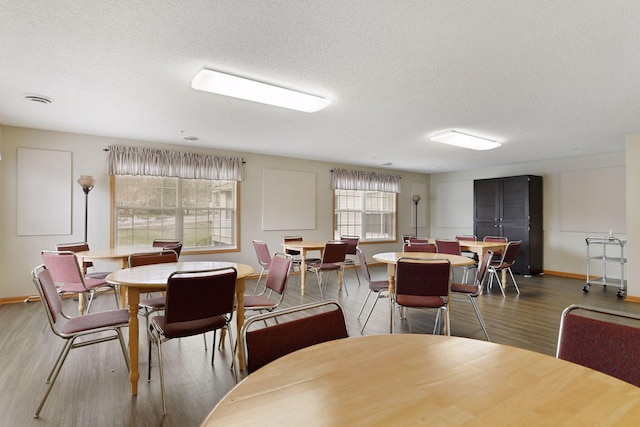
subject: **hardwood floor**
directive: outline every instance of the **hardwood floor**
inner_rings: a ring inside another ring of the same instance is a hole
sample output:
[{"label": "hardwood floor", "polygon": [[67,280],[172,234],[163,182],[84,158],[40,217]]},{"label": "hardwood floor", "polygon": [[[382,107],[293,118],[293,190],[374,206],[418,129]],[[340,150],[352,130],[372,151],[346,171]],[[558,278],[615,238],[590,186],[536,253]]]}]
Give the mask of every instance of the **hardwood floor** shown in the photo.
[{"label": "hardwood floor", "polygon": [[[141,332],[140,353],[140,378],[137,397],[131,397],[127,371],[118,344],[114,341],[71,351],[39,419],[35,421],[32,416],[46,388],[44,381],[61,347],[62,341],[45,328],[46,318],[40,302],[0,305],[0,425],[14,426],[197,426],[236,381],[229,370],[231,359],[230,348],[205,350],[201,336],[169,341],[163,347],[168,414],[163,418],[155,348],[151,382],[146,381],[146,336]],[[581,280],[546,276],[523,277],[516,275],[522,294],[517,295],[512,285],[507,288],[507,297],[503,298],[496,287],[478,298],[477,302],[484,317],[492,341],[554,356],[561,311],[571,303],[582,303],[640,314],[640,304],[628,303],[616,297],[616,288],[592,287],[591,292],[583,294]],[[347,270],[345,275],[350,295],[337,291],[335,274],[331,274],[327,297],[339,299],[346,311],[350,336],[358,336],[366,311],[360,321],[356,317],[367,292],[366,282],[358,286],[353,270]],[[483,340],[484,336],[470,304],[453,302],[451,318],[453,335]],[[285,301],[285,306],[317,301],[319,293],[315,277],[309,274],[307,281],[307,295],[300,297],[298,278],[292,277]],[[388,333],[388,299],[379,302],[364,332],[368,335]],[[434,314],[413,309],[409,315],[413,333],[430,333],[433,327]],[[113,309],[113,297],[106,295],[95,299],[92,311]],[[373,278],[383,278],[386,274],[386,266],[371,266]],[[76,302],[65,299],[66,312],[74,313]],[[397,332],[408,332],[407,322],[397,322]],[[210,364],[210,351],[216,351],[216,362],[213,368]],[[256,283],[254,279],[247,284],[251,291]]]}]

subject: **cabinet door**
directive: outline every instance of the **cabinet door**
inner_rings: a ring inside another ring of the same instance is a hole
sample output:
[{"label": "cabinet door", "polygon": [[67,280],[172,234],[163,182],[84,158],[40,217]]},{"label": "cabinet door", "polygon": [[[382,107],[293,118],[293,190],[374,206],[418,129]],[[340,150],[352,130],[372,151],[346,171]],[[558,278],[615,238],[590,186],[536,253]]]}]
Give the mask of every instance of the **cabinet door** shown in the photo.
[{"label": "cabinet door", "polygon": [[525,222],[529,220],[529,177],[525,176],[518,176],[514,177],[508,177],[501,180],[502,187],[500,205],[501,205],[500,218],[501,222],[510,222],[521,221]]},{"label": "cabinet door", "polygon": [[474,234],[478,240],[483,240],[485,236],[500,236],[501,231],[499,227],[497,222],[474,222]]},{"label": "cabinet door", "polygon": [[499,220],[500,210],[500,179],[488,179],[484,180],[474,180],[474,221],[485,222],[493,222]]},{"label": "cabinet door", "polygon": [[500,225],[501,235],[508,238],[509,241],[521,240],[522,244],[518,253],[516,262],[511,269],[513,273],[526,274],[530,274],[530,250],[529,246],[530,236],[530,232],[528,224],[521,224],[517,223],[507,224],[504,223]]}]

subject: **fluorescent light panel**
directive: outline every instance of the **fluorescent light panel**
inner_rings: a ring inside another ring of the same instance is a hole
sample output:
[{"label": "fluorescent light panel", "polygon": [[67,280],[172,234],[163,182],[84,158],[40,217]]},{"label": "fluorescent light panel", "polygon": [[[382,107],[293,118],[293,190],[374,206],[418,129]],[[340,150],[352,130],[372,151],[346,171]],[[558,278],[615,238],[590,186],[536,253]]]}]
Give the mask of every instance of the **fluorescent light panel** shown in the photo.
[{"label": "fluorescent light panel", "polygon": [[323,98],[271,85],[208,69],[202,69],[193,79],[191,86],[194,89],[256,102],[310,113],[320,111],[329,105],[331,101]]},{"label": "fluorescent light panel", "polygon": [[499,147],[501,144],[494,141],[466,134],[451,130],[440,132],[431,136],[430,139],[434,141],[469,149],[480,150],[487,150]]}]

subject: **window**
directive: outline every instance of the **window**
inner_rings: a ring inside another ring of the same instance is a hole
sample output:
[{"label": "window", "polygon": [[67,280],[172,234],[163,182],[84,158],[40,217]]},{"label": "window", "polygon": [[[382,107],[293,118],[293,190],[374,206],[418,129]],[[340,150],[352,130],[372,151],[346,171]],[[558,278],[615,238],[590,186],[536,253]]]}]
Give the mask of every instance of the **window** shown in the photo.
[{"label": "window", "polygon": [[237,182],[224,180],[186,179],[166,177],[115,175],[114,180],[114,246],[149,246],[155,238],[176,238],[182,240],[184,248],[213,249],[237,249]]},{"label": "window", "polygon": [[345,190],[334,189],[334,238],[339,239],[341,235],[355,235],[360,236],[360,242],[396,240],[396,193],[376,191]]}]

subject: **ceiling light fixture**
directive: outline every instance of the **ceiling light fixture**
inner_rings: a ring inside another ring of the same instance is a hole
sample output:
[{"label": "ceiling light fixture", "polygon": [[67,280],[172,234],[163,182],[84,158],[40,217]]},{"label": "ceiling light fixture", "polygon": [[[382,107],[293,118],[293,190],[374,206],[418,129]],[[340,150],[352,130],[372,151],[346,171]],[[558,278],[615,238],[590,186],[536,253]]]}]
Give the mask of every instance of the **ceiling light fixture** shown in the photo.
[{"label": "ceiling light fixture", "polygon": [[306,112],[317,112],[328,106],[332,102],[327,99],[279,87],[208,69],[202,69],[193,79],[191,85],[193,89],[214,93],[256,102]]},{"label": "ceiling light fixture", "polygon": [[439,132],[431,136],[430,139],[434,141],[469,149],[480,150],[487,150],[499,147],[501,144],[491,140],[466,134],[451,130]]}]

